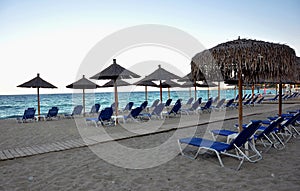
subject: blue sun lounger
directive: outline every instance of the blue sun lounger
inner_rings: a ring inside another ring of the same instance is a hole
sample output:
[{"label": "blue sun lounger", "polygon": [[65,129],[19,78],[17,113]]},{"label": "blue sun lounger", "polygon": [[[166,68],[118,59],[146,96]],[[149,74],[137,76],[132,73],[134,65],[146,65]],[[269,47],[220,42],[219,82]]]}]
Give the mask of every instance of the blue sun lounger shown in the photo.
[{"label": "blue sun lounger", "polygon": [[[278,117],[267,126],[260,126],[257,131],[254,135],[254,139],[256,143],[262,143],[263,146],[268,148],[264,151],[267,151],[272,147],[279,150],[283,149],[285,146],[285,145],[276,133],[277,128],[284,119],[285,118],[279,117]],[[217,136],[226,136],[227,138],[227,142],[229,142],[231,136],[239,133],[236,131],[234,131],[223,129],[219,130],[212,130],[211,133],[214,139],[214,141]],[[243,128],[247,128],[247,125],[245,124],[244,123]]]},{"label": "blue sun lounger", "polygon": [[[262,159],[261,155],[255,148],[249,140],[253,135],[260,125],[262,121],[258,120],[250,122],[248,126],[242,131],[229,143],[220,142],[196,137],[191,137],[179,139],[178,142],[179,148],[182,155],[194,159],[197,157],[201,150],[211,151],[215,153],[217,156],[221,167],[225,167],[220,156],[221,154],[239,159],[241,161],[237,168],[239,170],[245,159],[250,162],[256,162]],[[192,146],[197,147],[196,155],[192,156],[188,155],[184,151],[183,145],[188,145]],[[251,148],[251,149],[255,154],[251,156],[247,156],[244,151],[244,148],[242,148],[247,141]]]},{"label": "blue sun lounger", "polygon": [[163,114],[164,116],[169,117],[173,115],[174,116],[176,116],[179,112],[180,114],[180,110],[182,106],[181,101],[182,100],[178,99],[175,104],[169,112]]},{"label": "blue sun lounger", "polygon": [[113,109],[111,107],[107,107],[102,110],[101,111],[98,117],[99,118],[86,118],[86,122],[89,123],[93,123],[97,128],[99,123],[101,123],[102,126],[111,126],[115,124],[115,123],[112,119]]},{"label": "blue sun lounger", "polygon": [[22,117],[18,117],[17,119],[17,122],[22,123],[36,121],[35,114],[36,111],[35,108],[26,108],[28,109],[24,110],[24,113]]},{"label": "blue sun lounger", "polygon": [[58,107],[52,107],[52,108],[48,110],[48,112],[46,116],[46,119],[49,120],[58,119],[58,111],[59,111]]},{"label": "blue sun lounger", "polygon": [[165,106],[165,104],[163,103],[161,103],[157,105],[151,113],[142,113],[138,116],[142,118],[147,118],[149,120],[153,118],[153,117],[158,118],[156,119],[162,118],[162,112]]}]

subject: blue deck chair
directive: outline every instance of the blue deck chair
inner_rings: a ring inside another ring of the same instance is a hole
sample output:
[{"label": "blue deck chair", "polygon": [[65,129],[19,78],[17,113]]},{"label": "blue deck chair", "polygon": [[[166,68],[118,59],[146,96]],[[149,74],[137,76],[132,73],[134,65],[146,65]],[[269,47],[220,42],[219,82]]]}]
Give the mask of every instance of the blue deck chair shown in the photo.
[{"label": "blue deck chair", "polygon": [[81,115],[83,108],[83,106],[82,105],[79,105],[75,106],[71,114],[65,114],[65,117],[68,118],[74,118],[76,116]]},{"label": "blue deck chair", "polygon": [[160,100],[159,99],[155,99],[157,100],[154,100],[152,104],[148,109],[152,110],[158,105]]},{"label": "blue deck chair", "polygon": [[46,116],[46,119],[49,120],[58,119],[58,111],[59,111],[58,107],[52,107],[52,108],[48,110],[48,112]]},{"label": "blue deck chair", "polygon": [[89,114],[94,115],[92,114],[97,114],[99,112],[101,105],[99,104],[94,104],[91,109],[89,113]]},{"label": "blue deck chair", "polygon": [[[188,115],[192,113],[193,114],[197,114],[199,106],[200,106],[201,100],[203,98],[199,98],[197,101],[195,101],[191,107],[186,109],[180,109],[181,114],[186,114]],[[200,99],[200,102],[199,100]]]},{"label": "blue deck chair", "polygon": [[239,95],[238,93],[234,100],[238,100],[239,96]]},{"label": "blue deck chair", "polygon": [[[115,112],[115,102],[113,102],[110,107],[114,110],[112,111]],[[119,102],[118,104],[118,109],[119,107]]]},{"label": "blue deck chair", "polygon": [[299,130],[297,130],[296,125],[300,119],[300,112],[298,109],[297,113],[285,114],[280,115],[282,116],[287,120],[285,121],[281,124],[285,129],[288,133],[292,134],[292,136],[296,138],[296,136],[299,136],[300,134]]},{"label": "blue deck chair", "polygon": [[187,105],[187,106],[191,105],[194,99],[192,96],[191,98],[189,98],[185,105]]},{"label": "blue deck chair", "polygon": [[[279,150],[283,149],[285,146],[285,145],[276,133],[276,130],[277,128],[284,119],[285,118],[279,117],[278,117],[267,126],[260,126],[258,129],[257,133],[254,134],[254,139],[256,143],[260,142],[265,147],[267,147],[268,148],[264,151],[267,151],[272,147]],[[212,130],[211,133],[215,141],[216,136],[223,136],[227,137],[227,142],[229,142],[229,139],[231,135],[239,133],[236,131],[234,131],[223,129],[219,130]],[[247,128],[247,125],[245,124],[244,123],[243,128]]]},{"label": "blue deck chair", "polygon": [[199,111],[201,112],[208,111],[206,112],[211,112],[211,109],[212,101],[210,98],[203,107],[200,107]]},{"label": "blue deck chair", "polygon": [[172,99],[168,99],[165,104],[165,107],[169,107],[172,101]]},{"label": "blue deck chair", "polygon": [[256,103],[254,103],[258,100],[259,96],[260,95],[257,95],[251,100],[250,105],[254,106]]},{"label": "blue deck chair", "polygon": [[224,108],[224,102],[227,100],[224,98],[220,100],[215,106],[211,106],[212,110],[215,110],[213,111],[218,110],[219,111]]},{"label": "blue deck chair", "polygon": [[242,101],[244,101],[248,95],[249,94],[245,94],[242,98]]},{"label": "blue deck chair", "polygon": [[[256,162],[262,159],[261,155],[255,148],[251,142],[250,139],[258,128],[262,122],[259,120],[250,122],[248,126],[242,131],[229,143],[220,142],[196,137],[191,137],[179,139],[178,142],[179,148],[182,155],[194,159],[197,157],[201,150],[211,151],[215,153],[217,156],[221,167],[225,167],[220,156],[221,154],[236,158],[242,161],[240,163],[237,168],[239,170],[245,159],[250,162]],[[183,151],[182,145],[188,145],[193,146],[198,148],[196,153],[193,157],[187,154]],[[245,148],[241,148],[248,142],[254,154],[248,157],[243,150]]]},{"label": "blue deck chair", "polygon": [[140,116],[142,118],[147,118],[149,120],[153,118],[153,117],[158,119],[161,118],[162,118],[162,112],[165,106],[165,104],[163,103],[161,103],[157,105],[151,113],[141,113]]},{"label": "blue deck chair", "polygon": [[173,116],[171,115],[176,116],[179,112],[180,114],[180,110],[182,106],[180,99],[178,100],[177,101],[170,111],[166,113],[163,114],[167,117]]},{"label": "blue deck chair", "polygon": [[[286,111],[290,114],[295,114],[299,112],[300,112],[300,109],[296,110],[290,111]],[[295,125],[300,125],[300,119],[298,118],[294,124]]]},{"label": "blue deck chair", "polygon": [[285,100],[290,96],[287,94],[283,96],[282,99],[283,100]]},{"label": "blue deck chair", "polygon": [[262,102],[263,102],[265,97],[261,97],[255,104],[254,102],[254,105],[258,104],[262,104]]},{"label": "blue deck chair", "polygon": [[124,116],[124,120],[127,120],[125,121],[130,120],[137,121],[139,119],[140,115],[143,110],[143,109],[142,107],[138,107],[133,109],[132,109],[130,113],[126,116]]},{"label": "blue deck chair", "polygon": [[112,119],[113,109],[111,107],[107,107],[100,111],[100,112],[98,116],[98,118],[86,118],[86,122],[89,123],[93,123],[97,128],[99,123],[103,126],[111,126],[115,124],[113,120]]},{"label": "blue deck chair", "polygon": [[140,108],[145,109],[147,107],[148,103],[148,101],[144,101],[140,106]]},{"label": "blue deck chair", "polygon": [[230,99],[230,101],[229,99],[225,106],[225,108],[231,108],[236,107],[232,104],[234,104],[234,99]]},{"label": "blue deck chair", "polygon": [[73,111],[71,115],[72,116],[81,115],[83,108],[83,106],[82,105],[78,105],[76,106],[75,106]]},{"label": "blue deck chair", "polygon": [[278,93],[277,95],[276,95],[272,98],[264,99],[267,101],[276,101],[278,99],[279,95]]},{"label": "blue deck chair", "polygon": [[243,101],[243,106],[250,106],[251,104],[251,98],[247,99],[244,103]]},{"label": "blue deck chair", "polygon": [[218,99],[219,101],[219,96],[217,96],[214,100],[213,98],[213,103],[217,103]]},{"label": "blue deck chair", "polygon": [[36,121],[35,114],[36,111],[35,108],[26,108],[28,109],[24,110],[24,113],[22,117],[18,117],[17,119],[17,122],[22,123]]},{"label": "blue deck chair", "polygon": [[200,102],[199,103],[199,106],[202,102],[202,97],[198,98],[196,101]]},{"label": "blue deck chair", "polygon": [[126,112],[130,112],[131,111],[134,104],[133,102],[128,102],[124,108],[121,112],[124,112],[122,113]]},{"label": "blue deck chair", "polygon": [[[248,99],[252,98],[252,95],[252,94],[248,94],[248,96],[244,99]],[[254,94],[253,94],[254,97],[256,95]]]},{"label": "blue deck chair", "polygon": [[[300,111],[296,112],[298,113],[290,114],[282,114],[281,117],[283,117],[285,120],[280,124],[278,130],[277,128],[277,133],[281,136],[285,143],[287,143],[292,137],[296,138],[296,135],[300,135],[299,131],[295,128],[295,124],[300,118]],[[273,120],[274,120],[279,116],[274,116],[276,117],[267,117],[270,119],[262,121],[262,123],[267,124],[268,124]]]}]

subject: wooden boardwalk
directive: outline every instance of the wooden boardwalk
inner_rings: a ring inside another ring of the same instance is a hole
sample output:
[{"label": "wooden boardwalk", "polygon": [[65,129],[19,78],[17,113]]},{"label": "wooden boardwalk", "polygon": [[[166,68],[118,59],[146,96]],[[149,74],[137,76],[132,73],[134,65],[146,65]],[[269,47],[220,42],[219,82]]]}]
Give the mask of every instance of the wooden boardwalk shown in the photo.
[{"label": "wooden boardwalk", "polygon": [[61,141],[52,143],[37,145],[30,146],[17,148],[7,149],[0,151],[0,160],[5,160],[31,156],[41,154],[52,152],[68,150],[70,149],[88,146],[93,144],[97,144],[99,142],[92,141],[94,142],[89,142],[87,141],[85,142],[80,139],[73,139],[75,140]]}]

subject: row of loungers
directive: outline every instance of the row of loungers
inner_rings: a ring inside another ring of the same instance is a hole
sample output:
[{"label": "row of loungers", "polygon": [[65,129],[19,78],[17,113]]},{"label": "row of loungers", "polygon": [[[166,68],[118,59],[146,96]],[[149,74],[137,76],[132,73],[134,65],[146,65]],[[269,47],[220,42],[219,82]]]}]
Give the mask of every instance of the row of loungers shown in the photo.
[{"label": "row of loungers", "polygon": [[[178,113],[182,114],[201,113],[206,111],[210,112],[212,110],[218,110],[226,108],[232,108],[237,106],[231,98],[225,105],[225,99],[221,99],[218,103],[217,101],[218,97],[213,100],[211,97],[204,106],[201,106],[202,98],[200,98],[192,104],[193,98],[191,98],[186,102],[184,109],[181,103],[181,99],[177,100],[172,109],[170,109],[171,105],[172,99],[168,99],[164,104],[159,105],[159,99],[155,100],[151,106],[147,108],[148,102],[146,101],[141,104],[140,108],[144,108],[139,113],[137,108],[131,113],[132,108],[134,103],[130,101],[123,109],[118,112],[122,114],[126,112],[130,114],[124,118],[136,119],[137,117],[141,117],[151,119],[151,116],[157,117],[158,116],[163,117],[162,110],[168,110],[164,114],[164,116],[177,115]],[[28,122],[42,120],[48,120],[59,119],[60,117],[71,118],[78,116],[82,114],[83,107],[82,105],[78,105],[74,107],[72,114],[62,114],[58,115],[58,107],[53,107],[48,111],[47,115],[36,116],[35,113],[36,110],[33,108],[29,108],[25,110],[23,116],[16,119],[19,122]],[[85,115],[93,115],[98,114],[100,108],[100,104],[96,104],[92,106],[92,107],[90,112]],[[114,106],[114,102],[111,106],[114,113],[115,104]],[[145,110],[153,112],[144,113],[140,113]],[[214,102],[217,102],[217,104],[213,105]],[[125,119],[122,120],[125,121]]]},{"label": "row of loungers", "polygon": [[[192,104],[193,99],[189,99],[187,103],[183,106],[181,98],[177,100],[174,105],[170,105],[172,99],[168,99],[165,103],[159,103],[159,99],[154,101],[151,107],[147,107],[148,101],[143,102],[140,106],[130,110],[131,111],[124,112],[124,110],[119,112],[118,116],[113,116],[114,110],[113,112],[114,107],[109,107],[102,110],[97,118],[87,118],[86,120],[87,124],[93,124],[96,126],[100,125],[107,126],[112,125],[116,125],[116,119],[120,120],[124,123],[129,120],[133,121],[137,121],[150,120],[153,118],[157,119],[161,119],[179,115],[184,114],[190,115],[191,114],[199,114],[205,112],[218,111],[222,109],[231,108],[236,108],[237,106],[233,99],[229,100],[227,103],[225,99],[217,100],[219,98],[211,98],[205,103],[201,106],[202,102],[202,98],[199,98]],[[255,101],[258,97],[248,102],[254,106]],[[264,99],[262,98],[257,102],[260,103]],[[214,101],[216,104],[213,105]],[[247,106],[246,104],[243,105]]]},{"label": "row of loungers", "polygon": [[[220,155],[224,155],[236,158],[240,160],[240,162],[237,169],[239,169],[245,160],[251,162],[256,162],[262,159],[262,153],[267,152],[269,149],[274,148],[278,150],[284,149],[287,143],[291,138],[295,138],[300,135],[298,128],[300,124],[300,110],[296,110],[294,111],[287,111],[287,113],[280,116],[274,116],[270,117],[266,120],[253,120],[248,123],[243,125],[243,130],[240,132],[223,129],[217,130],[211,130],[213,140],[196,137],[192,137],[182,138],[178,140],[179,149],[182,155],[194,159],[200,154],[200,151],[208,151],[216,154],[221,166],[225,167]],[[196,148],[196,152],[193,156],[184,150],[189,150],[185,146]],[[223,136],[227,137],[227,142],[216,141],[218,136]],[[264,149],[263,151],[259,151],[260,149],[258,145],[262,145]],[[249,147],[245,147],[247,144]]]},{"label": "row of loungers", "polygon": [[[137,108],[131,115],[131,113],[134,103],[130,101],[119,113],[123,114],[125,113],[129,113],[129,115],[125,117],[124,122],[127,118],[136,119],[137,117],[141,117],[151,119],[151,116],[157,117],[158,116],[163,117],[162,111],[167,110],[164,114],[164,116],[177,115],[178,113],[190,115],[191,114],[197,114],[205,112],[218,111],[223,110],[229,108],[237,108],[238,104],[235,99],[226,100],[221,98],[218,102],[218,97],[214,98],[216,99],[211,98],[202,106],[202,98],[198,98],[194,103],[192,103],[194,99],[190,98],[183,106],[179,98],[173,106],[173,109],[171,106],[172,99],[168,99],[164,104],[157,108],[156,108],[159,104],[159,99],[155,100],[151,106],[147,107],[148,103],[147,101],[143,102],[140,107],[144,109],[139,112]],[[72,118],[76,116],[82,115],[83,105],[77,105],[71,114],[62,114],[58,115],[58,107],[53,107],[48,111],[47,115],[35,116],[35,108],[29,108],[25,110],[23,116],[16,119],[19,122],[24,122],[41,120],[48,120],[57,119],[61,117]],[[243,106],[253,106],[257,104],[261,104],[265,100],[269,101],[273,101],[277,99],[278,95],[273,98],[269,99],[263,99],[265,98],[258,95],[254,96],[252,100],[251,94],[247,94],[243,96]],[[96,104],[92,106],[92,107],[90,112],[84,115],[94,115],[99,113],[100,108],[100,104]],[[292,99],[300,96],[300,93],[295,92],[287,98],[288,97],[284,97],[284,99]],[[115,108],[114,102],[111,106],[113,113]],[[152,111],[156,109],[154,112],[142,113],[144,110],[148,111]],[[180,101],[180,106],[176,104]]]}]

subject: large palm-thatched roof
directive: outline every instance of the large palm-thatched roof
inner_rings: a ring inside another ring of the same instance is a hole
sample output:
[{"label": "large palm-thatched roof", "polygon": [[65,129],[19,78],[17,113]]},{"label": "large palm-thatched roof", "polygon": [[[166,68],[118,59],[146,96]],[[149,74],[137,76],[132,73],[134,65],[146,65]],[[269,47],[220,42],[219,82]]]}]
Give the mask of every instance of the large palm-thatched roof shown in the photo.
[{"label": "large palm-thatched roof", "polygon": [[243,75],[243,79],[248,82],[258,82],[267,80],[280,81],[293,81],[296,77],[296,58],[295,51],[287,45],[247,39],[239,39],[220,44],[210,49],[202,51],[194,56],[191,63],[192,73],[195,78],[202,72],[206,77],[211,79],[223,77],[224,80],[229,79],[235,79],[237,71],[241,69]]}]

